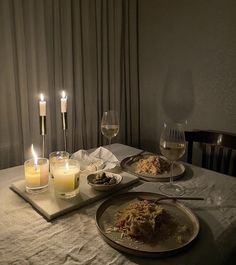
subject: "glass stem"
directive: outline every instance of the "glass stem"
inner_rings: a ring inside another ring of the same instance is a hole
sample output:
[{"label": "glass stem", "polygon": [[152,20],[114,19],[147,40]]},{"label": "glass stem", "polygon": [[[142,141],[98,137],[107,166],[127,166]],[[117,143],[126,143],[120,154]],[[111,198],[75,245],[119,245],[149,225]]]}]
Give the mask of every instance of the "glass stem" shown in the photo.
[{"label": "glass stem", "polygon": [[175,162],[171,161],[170,170],[170,184],[173,185],[173,167],[174,163]]}]

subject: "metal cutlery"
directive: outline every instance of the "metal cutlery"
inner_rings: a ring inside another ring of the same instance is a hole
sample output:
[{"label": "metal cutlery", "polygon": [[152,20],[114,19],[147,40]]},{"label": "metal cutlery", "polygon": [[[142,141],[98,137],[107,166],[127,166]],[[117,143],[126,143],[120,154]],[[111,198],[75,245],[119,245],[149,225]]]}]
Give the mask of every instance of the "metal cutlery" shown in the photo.
[{"label": "metal cutlery", "polygon": [[137,197],[139,201],[140,200],[146,200],[150,202],[156,203],[163,200],[205,200],[205,198],[201,197],[191,197],[175,196],[162,196],[162,194],[159,198],[155,199],[150,199],[143,197]]},{"label": "metal cutlery", "polygon": [[143,153],[147,152],[143,150],[144,151],[142,151],[135,155],[129,157],[126,162],[127,163],[135,162],[137,158],[141,157]]}]

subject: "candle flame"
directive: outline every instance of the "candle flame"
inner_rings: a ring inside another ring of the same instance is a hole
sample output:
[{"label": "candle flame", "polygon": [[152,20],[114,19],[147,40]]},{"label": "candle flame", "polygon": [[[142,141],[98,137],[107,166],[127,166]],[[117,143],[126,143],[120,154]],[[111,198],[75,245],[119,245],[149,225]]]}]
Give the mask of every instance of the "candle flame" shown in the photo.
[{"label": "candle flame", "polygon": [[41,92],[40,96],[40,100],[43,101],[44,101],[44,96]]},{"label": "candle flame", "polygon": [[66,94],[64,90],[62,92],[62,98],[66,98]]},{"label": "candle flame", "polygon": [[37,165],[37,162],[38,158],[33,146],[33,145],[32,143],[31,148],[32,153],[34,160],[34,164]]}]

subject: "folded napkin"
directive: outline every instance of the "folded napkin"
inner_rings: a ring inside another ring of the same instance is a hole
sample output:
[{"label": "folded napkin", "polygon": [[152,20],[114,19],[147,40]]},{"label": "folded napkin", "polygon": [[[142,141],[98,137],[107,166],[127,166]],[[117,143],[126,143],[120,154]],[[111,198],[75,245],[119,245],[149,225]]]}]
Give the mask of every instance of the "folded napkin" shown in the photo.
[{"label": "folded napkin", "polygon": [[114,168],[119,163],[118,159],[114,156],[114,154],[107,149],[103,147],[100,147],[90,154],[86,151],[84,150],[80,150],[74,153],[71,157],[72,158],[77,160],[81,163],[80,164],[81,171],[95,172],[103,170],[108,170]]}]

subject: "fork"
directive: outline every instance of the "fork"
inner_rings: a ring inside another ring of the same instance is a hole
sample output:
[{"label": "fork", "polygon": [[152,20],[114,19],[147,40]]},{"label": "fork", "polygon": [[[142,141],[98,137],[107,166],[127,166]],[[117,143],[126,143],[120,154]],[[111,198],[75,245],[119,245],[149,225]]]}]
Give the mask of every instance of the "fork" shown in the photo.
[{"label": "fork", "polygon": [[162,200],[205,200],[205,198],[201,197],[191,197],[175,196],[160,196],[159,198],[155,199],[147,199],[143,197],[139,197],[141,196],[137,197],[137,199],[143,201],[141,200],[146,200],[153,203],[156,203]]},{"label": "fork", "polygon": [[144,153],[147,152],[143,150],[137,154],[133,156],[130,156],[127,161],[126,163],[130,163],[135,161],[135,159],[139,157]]}]

